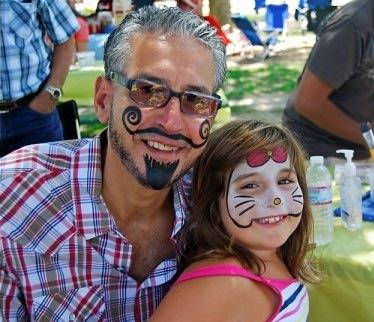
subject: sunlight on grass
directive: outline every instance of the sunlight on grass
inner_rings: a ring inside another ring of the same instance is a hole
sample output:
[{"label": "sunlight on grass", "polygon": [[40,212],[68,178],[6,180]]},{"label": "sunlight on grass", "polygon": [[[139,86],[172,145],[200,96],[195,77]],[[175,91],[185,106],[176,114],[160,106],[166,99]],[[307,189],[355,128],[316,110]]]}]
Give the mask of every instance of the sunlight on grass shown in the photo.
[{"label": "sunlight on grass", "polygon": [[232,68],[228,71],[227,80],[225,86],[225,93],[228,99],[239,99],[252,94],[273,93],[285,93],[290,92],[294,89],[298,77],[300,73],[300,68],[296,67],[288,67],[281,64],[271,64],[271,65],[257,69],[249,70],[238,68]]},{"label": "sunlight on grass", "polygon": [[79,110],[80,116],[80,123],[81,137],[84,138],[92,137],[96,135],[102,131],[105,127],[105,126],[98,121],[95,114],[93,110],[93,108],[83,108]]}]

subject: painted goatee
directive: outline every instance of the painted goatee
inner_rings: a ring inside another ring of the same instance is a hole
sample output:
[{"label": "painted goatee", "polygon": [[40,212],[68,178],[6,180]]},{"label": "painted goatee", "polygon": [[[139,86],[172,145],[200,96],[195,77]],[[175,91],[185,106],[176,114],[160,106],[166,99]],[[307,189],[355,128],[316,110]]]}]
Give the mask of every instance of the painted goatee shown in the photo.
[{"label": "painted goatee", "polygon": [[166,187],[171,181],[171,179],[180,161],[178,160],[172,163],[165,163],[159,162],[150,157],[147,155],[143,158],[145,159],[146,169],[147,182],[152,188],[156,190],[160,190]]}]

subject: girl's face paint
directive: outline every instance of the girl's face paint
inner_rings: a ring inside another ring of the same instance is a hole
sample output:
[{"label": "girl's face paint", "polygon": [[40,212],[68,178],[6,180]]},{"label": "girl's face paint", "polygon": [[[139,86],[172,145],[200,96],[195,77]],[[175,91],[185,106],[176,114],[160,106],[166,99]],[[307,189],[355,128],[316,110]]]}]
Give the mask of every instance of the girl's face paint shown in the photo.
[{"label": "girl's face paint", "polygon": [[280,153],[274,161],[272,154],[261,154],[268,160],[264,162],[258,158],[255,162],[253,157],[258,155],[252,153],[248,155],[247,159],[238,165],[230,174],[227,183],[226,192],[220,201],[220,209],[223,222],[228,232],[237,240],[251,247],[267,247],[275,249],[283,244],[298,226],[303,208],[303,195],[295,172],[290,167],[290,162],[287,154]]}]

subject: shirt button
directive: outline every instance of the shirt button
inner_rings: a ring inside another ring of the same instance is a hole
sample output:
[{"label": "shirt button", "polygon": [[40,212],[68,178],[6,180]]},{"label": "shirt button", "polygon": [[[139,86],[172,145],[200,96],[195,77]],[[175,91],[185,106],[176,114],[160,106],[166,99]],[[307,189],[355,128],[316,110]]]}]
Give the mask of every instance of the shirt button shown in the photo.
[{"label": "shirt button", "polygon": [[73,313],[69,315],[69,321],[75,321],[76,315],[75,317],[75,313],[74,315]]}]

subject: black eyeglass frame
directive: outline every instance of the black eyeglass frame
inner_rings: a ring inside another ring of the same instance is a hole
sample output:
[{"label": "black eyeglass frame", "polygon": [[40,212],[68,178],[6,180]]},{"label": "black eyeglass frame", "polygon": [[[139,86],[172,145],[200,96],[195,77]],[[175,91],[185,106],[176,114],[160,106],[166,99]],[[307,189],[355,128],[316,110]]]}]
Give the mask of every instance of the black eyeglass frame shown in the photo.
[{"label": "black eyeglass frame", "polygon": [[211,95],[190,91],[177,92],[173,90],[169,87],[165,85],[161,85],[168,88],[170,92],[169,96],[165,102],[166,103],[156,106],[148,105],[143,103],[136,100],[131,97],[131,92],[132,86],[135,81],[143,81],[152,83],[151,81],[144,79],[130,79],[124,76],[122,73],[118,72],[110,71],[108,74],[110,80],[113,80],[122,86],[128,89],[130,94],[129,95],[132,100],[137,103],[145,106],[149,106],[152,108],[161,108],[166,106],[169,102],[172,97],[177,97],[181,101],[182,95],[188,94],[192,94],[199,97],[211,99],[217,102],[217,107],[213,114],[209,115],[200,114],[196,113],[186,113],[181,109],[183,113],[190,115],[207,117],[211,117],[215,116],[222,105],[222,99],[218,94],[214,93]]}]

